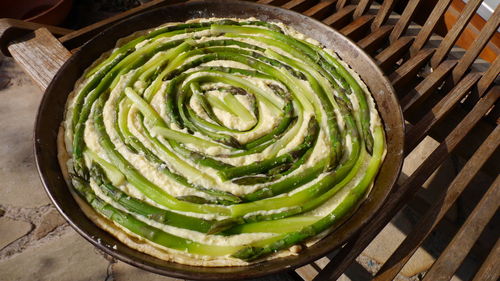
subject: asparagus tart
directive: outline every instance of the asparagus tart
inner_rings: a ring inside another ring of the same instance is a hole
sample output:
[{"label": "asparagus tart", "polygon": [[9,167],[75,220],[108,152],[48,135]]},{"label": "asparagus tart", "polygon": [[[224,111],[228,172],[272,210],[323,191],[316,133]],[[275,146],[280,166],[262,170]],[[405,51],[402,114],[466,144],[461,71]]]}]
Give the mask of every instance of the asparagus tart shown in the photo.
[{"label": "asparagus tart", "polygon": [[294,254],[324,237],[350,215],[369,193],[385,155],[384,129],[370,93],[357,74],[330,49],[278,22],[264,22],[254,18],[244,19],[209,18],[192,20],[182,23],[169,23],[153,29],[139,32],[118,41],[115,49],[102,55],[81,77],[69,97],[59,137],[59,161],[72,191],[80,206],[91,220],[130,247],[165,260],[199,266],[236,266]]}]

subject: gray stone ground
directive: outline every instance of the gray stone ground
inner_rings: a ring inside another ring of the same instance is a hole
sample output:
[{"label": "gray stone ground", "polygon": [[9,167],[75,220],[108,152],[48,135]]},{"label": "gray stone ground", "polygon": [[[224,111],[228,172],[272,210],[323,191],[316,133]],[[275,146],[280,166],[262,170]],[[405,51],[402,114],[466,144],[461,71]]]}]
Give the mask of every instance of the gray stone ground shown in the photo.
[{"label": "gray stone ground", "polygon": [[[0,227],[0,281],[23,280],[107,280],[176,280],[146,272],[118,261],[99,251],[77,234],[62,218],[48,200],[39,180],[34,163],[32,144],[32,133],[35,115],[42,93],[10,58],[0,57]],[[408,209],[399,214],[380,234],[357,260],[339,280],[368,280],[404,238],[406,233],[413,228],[419,213]],[[463,220],[463,208],[467,209],[467,202],[461,202],[462,209],[454,209],[448,214],[447,223],[431,236],[425,247],[418,250],[416,254],[405,267],[397,280],[419,280],[430,266],[439,252],[458,228],[454,222]],[[441,188],[451,180],[457,171],[457,163],[448,160],[426,184],[426,188],[422,193],[421,200],[431,202],[436,190]],[[405,164],[402,180],[414,170],[438,144],[432,139],[427,139],[408,158]],[[454,280],[468,279],[479,263],[473,257],[468,259]],[[306,280],[310,280],[314,275],[305,267],[297,271]],[[315,263],[321,268],[328,261],[324,258]],[[476,185],[490,182],[486,178],[477,180]],[[280,275],[267,280],[284,280]],[[481,253],[481,247],[477,251]]]}]

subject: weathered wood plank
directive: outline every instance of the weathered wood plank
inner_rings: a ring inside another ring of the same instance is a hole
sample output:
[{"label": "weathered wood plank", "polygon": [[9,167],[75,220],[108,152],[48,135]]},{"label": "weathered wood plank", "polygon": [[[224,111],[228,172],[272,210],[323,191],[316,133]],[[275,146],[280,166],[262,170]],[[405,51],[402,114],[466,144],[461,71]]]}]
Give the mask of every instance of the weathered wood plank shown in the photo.
[{"label": "weathered wood plank", "polygon": [[481,97],[494,82],[495,80],[498,76],[500,72],[500,55],[498,55],[478,83],[478,89],[479,97]]},{"label": "weathered wood plank", "polygon": [[348,0],[338,0],[336,5],[336,9],[339,10],[343,8],[344,8],[344,6],[350,1]]},{"label": "weathered wood plank", "polygon": [[357,5],[356,9],[353,15],[353,16],[355,19],[363,15],[369,8],[373,1],[374,0],[361,0]]},{"label": "weathered wood plank", "polygon": [[431,66],[437,66],[444,59],[458,39],[464,29],[473,15],[478,6],[482,3],[482,0],[472,0],[467,2],[467,5],[461,13],[455,24],[447,33],[443,40],[441,42],[435,54],[431,60]]},{"label": "weathered wood plank", "polygon": [[365,15],[360,17],[359,17],[346,26],[340,30],[341,33],[352,40],[356,41],[360,39],[369,31],[369,27],[375,16],[371,15]]},{"label": "weathered wood plank", "polygon": [[406,30],[408,27],[414,15],[417,8],[421,1],[422,0],[410,0],[404,10],[389,37],[391,43],[399,39]]},{"label": "weathered wood plank", "polygon": [[304,12],[303,13],[308,16],[312,17],[316,19],[322,19],[333,13],[335,10],[335,4],[338,0],[328,0],[324,1],[319,2],[315,5]]},{"label": "weathered wood plank", "polygon": [[380,7],[378,12],[372,24],[372,30],[375,30],[381,27],[386,21],[391,13],[395,3],[395,0],[385,0]]},{"label": "weathered wood plank", "polygon": [[464,55],[459,61],[457,65],[454,69],[452,73],[452,82],[454,86],[457,83],[469,69],[472,64],[489,40],[496,31],[500,24],[500,5],[498,5],[494,12],[481,31],[479,35]]},{"label": "weathered wood plank", "polygon": [[446,61],[441,64],[429,75],[412,90],[409,91],[400,101],[400,103],[404,113],[408,112],[411,108],[415,108],[419,105],[432,93],[433,93],[444,80],[451,71],[455,65],[456,65],[457,61]]},{"label": "weathered wood plank", "polygon": [[345,25],[352,19],[352,15],[355,9],[355,5],[348,5],[343,8],[332,15],[328,17],[322,21],[323,23],[332,27],[336,29],[339,29]]},{"label": "weathered wood plank", "polygon": [[500,125],[495,129],[467,162],[459,173],[449,185],[448,189],[444,190],[443,196],[436,199],[432,205],[428,207],[426,211],[420,219],[414,224],[419,226],[413,229],[393,253],[378,272],[374,280],[379,281],[394,279],[398,273],[408,261],[419,247],[433,230],[437,224],[441,221],[450,208],[469,184],[474,177],[500,144]]},{"label": "weathered wood plank", "polygon": [[9,46],[8,49],[16,61],[30,76],[38,85],[41,89],[45,90],[46,89],[57,72],[64,63],[72,54],[45,28],[41,28],[32,33],[25,36]]},{"label": "weathered wood plank", "polygon": [[302,12],[310,8],[315,4],[317,3],[317,0],[292,0],[282,5],[282,9],[283,8],[296,11],[298,12]]},{"label": "weathered wood plank", "polygon": [[10,53],[8,51],[8,45],[14,40],[22,36],[41,28],[47,28],[49,32],[57,36],[63,36],[74,31],[69,29],[59,27],[41,24],[30,22],[26,22],[21,20],[6,18],[2,18],[0,21],[0,49],[2,53],[6,56],[10,56]]},{"label": "weathered wood plank", "polygon": [[436,5],[427,19],[424,25],[423,25],[410,49],[410,52],[412,55],[419,51],[426,44],[435,28],[438,23],[442,17],[449,5],[452,0],[439,0]]},{"label": "weathered wood plank", "polygon": [[459,84],[455,87],[433,107],[431,111],[424,115],[424,117],[419,120],[420,121],[407,131],[406,136],[405,151],[409,152],[413,150],[416,146],[427,134],[430,129],[440,120],[445,117],[461,98],[462,98],[468,93],[481,77],[481,74],[477,73],[471,73],[461,80]]},{"label": "weathered wood plank", "polygon": [[414,39],[413,37],[402,37],[378,54],[375,58],[375,60],[383,71],[387,73],[394,65],[408,50],[410,46]]},{"label": "weathered wood plank", "polygon": [[413,80],[422,67],[428,62],[434,52],[434,49],[423,49],[414,56],[407,61],[389,76],[391,82],[396,91],[401,88],[405,90],[412,86],[410,81]]},{"label": "weathered wood plank", "polygon": [[389,35],[392,30],[393,26],[391,25],[386,25],[377,29],[366,36],[362,39],[357,42],[357,43],[360,47],[364,49],[365,52],[372,55],[387,41]]},{"label": "weathered wood plank", "polygon": [[283,5],[289,1],[286,0],[258,0],[257,3],[272,5],[279,6]]},{"label": "weathered wood plank", "polygon": [[453,275],[465,258],[479,237],[481,233],[496,212],[498,208],[500,200],[500,175],[499,175],[469,216],[456,235],[436,261],[425,275],[423,281],[432,281],[449,280]]}]

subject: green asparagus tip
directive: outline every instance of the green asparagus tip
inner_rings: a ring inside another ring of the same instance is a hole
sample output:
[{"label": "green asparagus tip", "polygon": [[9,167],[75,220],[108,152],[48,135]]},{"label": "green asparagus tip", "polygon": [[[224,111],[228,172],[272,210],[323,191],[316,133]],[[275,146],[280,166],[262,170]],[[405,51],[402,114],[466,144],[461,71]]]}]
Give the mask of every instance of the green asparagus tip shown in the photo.
[{"label": "green asparagus tip", "polygon": [[263,248],[259,247],[253,247],[249,246],[242,249],[233,254],[232,257],[240,259],[246,261],[251,261],[259,257],[261,254]]},{"label": "green asparagus tip", "polygon": [[191,195],[187,195],[185,196],[179,196],[175,198],[182,201],[184,201],[199,204],[205,204],[214,203],[205,198],[197,196]]},{"label": "green asparagus tip", "polygon": [[216,234],[231,228],[235,226],[236,225],[244,223],[243,219],[237,218],[229,218],[231,219],[227,219],[215,222],[209,229],[206,234]]}]

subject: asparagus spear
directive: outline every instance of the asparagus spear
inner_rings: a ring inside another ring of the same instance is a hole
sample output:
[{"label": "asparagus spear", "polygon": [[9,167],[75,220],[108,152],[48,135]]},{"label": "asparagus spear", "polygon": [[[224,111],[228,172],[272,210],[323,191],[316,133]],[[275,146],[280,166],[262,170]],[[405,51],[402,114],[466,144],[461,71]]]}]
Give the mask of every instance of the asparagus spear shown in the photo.
[{"label": "asparagus spear", "polygon": [[[253,260],[300,242],[327,229],[352,210],[367,191],[380,166],[384,148],[383,129],[377,125],[372,136],[368,102],[364,92],[357,82],[335,58],[319,47],[284,34],[278,26],[260,21],[223,21],[182,24],[160,28],[125,44],[87,73],[84,85],[77,93],[73,108],[68,112],[72,122],[69,131],[73,135],[74,186],[98,212],[135,234],[163,246],[202,255],[228,255],[246,260]],[[147,160],[158,166],[167,166],[164,158],[176,170],[162,169],[163,173],[184,186],[206,193],[207,197],[189,195],[175,198],[146,179],[117,151],[104,126],[102,111],[109,94],[123,77],[128,77],[127,88],[115,101],[117,121],[114,128],[120,140],[134,153],[143,154]],[[279,234],[246,246],[226,247],[203,245],[162,231],[144,224],[137,215],[165,224],[210,234],[217,233],[228,235],[250,232],[269,232]],[[289,152],[277,154],[298,132],[305,120],[304,115],[311,112],[321,125],[326,124],[325,133],[331,147],[323,159],[299,172],[293,172],[306,163],[313,152],[319,129],[313,117],[303,142]],[[239,197],[212,187],[206,188],[189,182],[185,176],[211,178],[190,163],[217,169],[222,178],[240,184],[262,184],[257,190]],[[230,92],[218,106],[254,124],[244,130],[227,129],[213,112],[212,107],[218,104],[203,93],[204,84],[219,84],[218,90]],[[322,218],[300,215],[323,204],[351,181],[360,171],[362,162],[369,157],[370,161],[363,178],[332,213]],[[261,103],[281,120],[271,132],[242,144],[234,140],[233,135],[251,133],[262,125]],[[86,148],[84,140],[85,123],[91,115],[100,143],[110,163]],[[242,157],[266,150],[268,156],[262,161],[242,166],[232,166],[215,158]],[[165,207],[160,209],[128,196],[116,187],[126,180],[150,199]],[[165,95],[167,122],[149,105],[158,93]],[[255,96],[254,115],[232,95],[241,93]],[[216,214],[233,217],[223,221],[203,220],[177,212]],[[210,29],[209,40],[198,41],[196,35],[178,40],[163,40],[176,35],[191,34]],[[252,69],[203,65],[216,60],[226,60],[244,64]],[[89,177],[98,184],[100,191],[113,200],[111,205],[98,198],[88,186]],[[189,104],[191,98],[198,98],[211,121],[198,116]],[[214,158],[201,151],[214,147],[231,151]],[[247,81],[247,77],[269,81],[269,89],[264,90]],[[136,128],[145,144],[129,131],[129,119],[140,125]],[[86,166],[83,155],[103,168],[104,172]],[[354,112],[347,94],[355,94],[359,112]],[[253,44],[252,39],[284,51],[279,52]],[[188,134],[172,129],[168,121],[188,130]],[[308,187],[284,196],[277,196],[300,187],[311,182]],[[135,81],[148,86],[145,91],[139,86],[134,90]],[[200,150],[193,151],[184,144],[196,145]],[[194,136],[192,132],[199,132],[209,138]],[[339,128],[337,116],[341,116],[343,126]]]},{"label": "asparagus spear", "polygon": [[282,235],[280,239],[263,247],[248,246],[238,251],[232,256],[248,261],[252,261],[264,255],[288,248],[320,233],[331,227],[337,222],[342,219],[356,208],[360,201],[366,194],[371,186],[380,166],[384,152],[385,141],[382,126],[377,126],[374,131],[374,146],[373,155],[369,162],[367,170],[363,178],[348,194],[337,207],[336,207],[326,216],[314,223],[305,227],[298,231],[292,232]]}]

